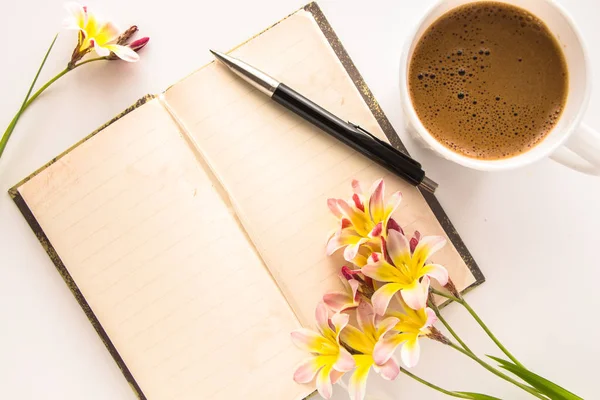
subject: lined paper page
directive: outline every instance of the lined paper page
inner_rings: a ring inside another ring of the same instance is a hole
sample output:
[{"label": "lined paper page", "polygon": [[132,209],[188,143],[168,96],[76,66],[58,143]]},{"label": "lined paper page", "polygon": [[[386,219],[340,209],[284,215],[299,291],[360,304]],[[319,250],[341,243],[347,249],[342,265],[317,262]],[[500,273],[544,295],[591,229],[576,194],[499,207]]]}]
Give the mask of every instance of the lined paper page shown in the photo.
[{"label": "lined paper page", "polygon": [[[446,235],[418,190],[404,182],[273,102],[267,96],[253,89],[219,63],[212,63],[166,91],[166,99],[228,191],[252,239],[303,324],[312,325],[315,306],[325,292],[340,287],[337,275],[343,261],[339,255],[329,258],[324,255],[327,233],[337,226],[326,205],[327,197],[351,197],[351,179],[360,179],[365,190],[378,178],[385,177],[388,194],[400,189],[405,197],[395,217],[408,233],[417,230],[429,235]],[[235,50],[232,54],[275,77],[339,116],[357,123],[384,140],[385,135],[310,14],[301,10]],[[435,261],[446,265],[460,290],[474,283],[474,278],[450,241],[446,248],[435,256]]]},{"label": "lined paper page", "polygon": [[291,379],[295,365],[305,356],[290,343],[289,332],[300,325],[261,260],[238,227],[232,214],[213,187],[208,175],[199,166],[190,148],[160,103],[154,100],[114,123],[61,158],[19,189],[22,195],[145,395],[151,400],[301,398],[311,390],[296,384]]}]

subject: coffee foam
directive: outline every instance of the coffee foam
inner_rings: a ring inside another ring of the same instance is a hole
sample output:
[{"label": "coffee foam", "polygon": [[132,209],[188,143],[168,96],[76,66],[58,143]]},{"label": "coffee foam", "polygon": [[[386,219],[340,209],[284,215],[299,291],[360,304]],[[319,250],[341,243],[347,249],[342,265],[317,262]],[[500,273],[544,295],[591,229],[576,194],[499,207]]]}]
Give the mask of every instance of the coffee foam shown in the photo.
[{"label": "coffee foam", "polygon": [[[567,91],[567,69],[562,52],[543,22],[521,9],[496,2],[481,2],[458,8],[443,16],[426,31],[417,45],[410,65],[409,78],[411,96],[418,115],[427,129],[441,142],[458,153],[477,158],[496,159],[515,156],[538,144],[552,130],[561,114]],[[543,65],[544,60],[553,64]]]}]

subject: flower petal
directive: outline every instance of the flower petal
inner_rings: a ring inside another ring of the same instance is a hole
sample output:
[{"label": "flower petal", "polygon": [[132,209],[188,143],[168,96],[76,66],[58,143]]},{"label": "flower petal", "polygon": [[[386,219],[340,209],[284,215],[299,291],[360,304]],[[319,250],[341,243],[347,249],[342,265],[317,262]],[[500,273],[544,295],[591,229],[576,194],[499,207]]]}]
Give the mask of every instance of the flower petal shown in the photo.
[{"label": "flower petal", "polygon": [[326,332],[331,331],[331,329],[329,326],[329,322],[328,311],[326,306],[323,302],[319,302],[316,308],[315,313],[315,319],[319,330],[321,334],[325,335]]},{"label": "flower petal", "polygon": [[346,327],[349,321],[349,315],[345,314],[337,313],[336,312],[331,319],[331,321],[334,327],[336,335],[336,342],[339,337],[340,332]]},{"label": "flower petal", "polygon": [[346,229],[341,229],[335,232],[333,236],[331,236],[327,244],[326,251],[327,255],[331,255],[336,251],[341,248],[345,246],[364,243],[367,239],[361,236],[352,228],[344,228]]},{"label": "flower petal", "polygon": [[426,275],[437,280],[440,285],[444,286],[447,284],[449,276],[447,270],[444,266],[437,264],[427,264],[421,271],[421,275]]},{"label": "flower petal", "polygon": [[374,308],[375,312],[380,315],[384,315],[387,308],[391,299],[395,293],[402,289],[403,285],[396,283],[388,283],[383,286],[376,291],[373,295],[371,300]]},{"label": "flower petal", "polygon": [[445,246],[446,242],[445,238],[441,236],[425,236],[420,239],[414,251],[413,255],[413,259],[414,265],[419,266],[417,267],[423,266],[432,255]]},{"label": "flower petal", "polygon": [[355,367],[355,361],[352,355],[344,348],[340,346],[340,350],[338,358],[333,366],[336,371],[343,372],[347,372],[351,370]]},{"label": "flower petal", "polygon": [[337,382],[345,373],[346,372],[341,372],[334,369],[332,369],[330,375],[330,377],[332,384],[338,383]]},{"label": "flower petal", "polygon": [[369,211],[371,219],[375,222],[380,222],[384,220],[385,215],[384,202],[383,198],[385,185],[383,179],[379,179],[373,186],[370,197],[369,202]]},{"label": "flower petal", "polygon": [[386,246],[388,253],[391,259],[396,266],[411,265],[412,263],[410,251],[410,245],[405,235],[396,230],[390,230],[388,234]]},{"label": "flower petal", "polygon": [[381,236],[381,235],[383,231],[383,226],[382,222],[379,222],[371,231],[368,235],[371,238],[375,238]]},{"label": "flower petal", "polygon": [[417,365],[420,357],[420,346],[417,337],[414,337],[404,343],[401,350],[401,354],[402,362],[407,366],[405,367],[411,368]]},{"label": "flower petal", "polygon": [[390,333],[378,341],[374,348],[373,355],[374,360],[377,365],[383,365],[392,357],[394,352],[399,345],[417,335],[414,334],[405,333]]},{"label": "flower petal", "polygon": [[381,321],[377,324],[376,336],[376,340],[382,337],[388,332],[394,328],[400,321],[399,318],[393,317],[388,317]]},{"label": "flower petal", "polygon": [[385,209],[385,217],[386,219],[390,217],[393,212],[397,209],[400,204],[402,200],[402,196],[401,192],[398,191],[391,195],[386,204]]},{"label": "flower petal", "polygon": [[367,241],[367,239],[362,238],[355,244],[353,244],[347,245],[344,251],[344,259],[347,261],[351,262],[355,259],[358,254],[361,245]]},{"label": "flower petal", "polygon": [[120,29],[112,22],[106,22],[100,26],[98,30],[94,36],[96,42],[103,46],[117,39],[120,33]]},{"label": "flower petal", "polygon": [[343,330],[340,335],[341,340],[353,349],[361,353],[366,354],[371,354],[373,350],[374,343],[369,340],[365,334],[355,327],[351,325],[347,325]]},{"label": "flower petal", "polygon": [[[375,313],[372,306],[367,302],[363,300],[358,307],[356,316],[359,328],[368,336],[374,338],[375,336]],[[373,350],[371,349],[369,353]]]},{"label": "flower petal", "polygon": [[348,391],[351,400],[363,400],[366,392],[366,384],[369,372],[372,365],[372,360],[370,356],[364,355],[355,355],[356,363],[357,367],[349,380]]},{"label": "flower petal", "polygon": [[433,326],[437,321],[437,317],[433,309],[426,307],[425,310],[425,314],[426,312],[427,319],[425,323],[424,328],[427,328]]},{"label": "flower petal", "polygon": [[387,362],[382,365],[376,365],[375,367],[382,377],[387,380],[395,380],[400,372],[400,368],[396,360],[392,356]]},{"label": "flower petal", "polygon": [[87,20],[86,13],[83,6],[76,2],[67,2],[64,6],[67,11],[69,15],[65,20],[64,27],[67,29],[84,29],[86,25]]},{"label": "flower petal", "polygon": [[[296,346],[302,350],[312,353],[323,353],[323,351],[330,353],[335,350],[327,340],[322,336],[316,332],[305,328],[301,328],[290,333],[293,342]],[[330,351],[325,351],[328,349]]]},{"label": "flower petal", "polygon": [[332,365],[325,365],[319,372],[317,375],[316,386],[319,393],[323,398],[328,399],[332,396],[332,384],[330,374],[332,369]]},{"label": "flower petal", "polygon": [[347,309],[352,307],[353,299],[349,297],[347,293],[339,292],[331,292],[324,295],[323,298],[324,303],[334,312],[341,312]]},{"label": "flower petal", "polygon": [[332,198],[328,198],[330,199],[327,199],[327,205],[330,210],[337,218],[341,219],[343,216],[339,208],[337,203],[337,199]]},{"label": "flower petal", "polygon": [[295,382],[300,383],[307,383],[312,381],[317,373],[324,365],[324,360],[320,357],[311,357],[300,364],[295,371],[293,378]]},{"label": "flower petal", "polygon": [[137,62],[140,58],[137,52],[127,46],[118,45],[114,44],[109,44],[105,46],[105,47],[115,54],[118,58],[127,62]]},{"label": "flower petal", "polygon": [[389,282],[409,284],[407,278],[395,267],[379,257],[377,253],[373,253],[372,260],[378,259],[378,261],[365,265],[361,270],[364,275],[381,282]]},{"label": "flower petal", "polygon": [[111,51],[107,48],[101,45],[91,38],[89,39],[94,42],[94,49],[98,55],[98,56],[103,57],[109,56]]},{"label": "flower petal", "polygon": [[361,195],[363,193],[360,185],[359,181],[355,179],[353,179],[352,182],[353,193]]},{"label": "flower petal", "polygon": [[414,310],[418,310],[422,309],[426,306],[429,288],[430,281],[428,276],[423,276],[421,283],[416,280],[408,287],[402,287],[401,294],[403,299],[409,307]]}]

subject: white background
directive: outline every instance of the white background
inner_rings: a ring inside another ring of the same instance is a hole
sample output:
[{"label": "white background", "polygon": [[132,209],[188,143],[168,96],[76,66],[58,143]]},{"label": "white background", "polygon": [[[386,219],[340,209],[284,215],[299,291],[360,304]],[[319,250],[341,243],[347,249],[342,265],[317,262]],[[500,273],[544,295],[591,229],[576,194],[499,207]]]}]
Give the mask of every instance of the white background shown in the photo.
[{"label": "white background", "polygon": [[[580,175],[548,160],[520,170],[502,173],[479,173],[449,163],[420,148],[404,133],[398,87],[399,52],[408,32],[434,0],[411,1],[391,0],[322,0],[321,7],[411,153],[423,163],[429,175],[440,183],[438,197],[486,276],[488,282],[467,296],[469,301],[519,359],[536,372],[557,381],[586,399],[600,398],[598,383],[598,358],[600,354],[600,325],[597,319],[600,297],[598,293],[600,232],[600,179]],[[130,65],[120,62],[93,63],[66,75],[42,96],[23,116],[0,163],[0,399],[135,399],[132,391],[6,191],[14,184],[148,92],[157,93],[210,60],[207,48],[228,49],[302,6],[305,0],[208,1],[204,0],[109,0],[90,4],[123,25],[136,23],[151,40],[138,64]],[[64,13],[61,0],[5,0],[0,3],[2,49],[0,59],[0,127],[6,127],[18,107],[55,32],[60,29]],[[487,373],[464,356],[426,340],[416,373],[448,389],[486,392],[507,399],[526,398],[524,394]],[[575,20],[587,43],[593,72],[591,104],[584,121],[600,129],[600,82],[599,11],[598,0],[560,0]],[[499,354],[459,306],[452,306],[444,311],[459,333],[479,352]],[[385,388],[396,399],[438,399],[444,397],[402,375],[394,384],[382,385],[375,379],[373,387]],[[73,33],[61,34],[39,82],[43,82],[65,67],[75,42]],[[347,398],[338,391],[335,399]],[[273,379],[283,379],[276,370]]]}]

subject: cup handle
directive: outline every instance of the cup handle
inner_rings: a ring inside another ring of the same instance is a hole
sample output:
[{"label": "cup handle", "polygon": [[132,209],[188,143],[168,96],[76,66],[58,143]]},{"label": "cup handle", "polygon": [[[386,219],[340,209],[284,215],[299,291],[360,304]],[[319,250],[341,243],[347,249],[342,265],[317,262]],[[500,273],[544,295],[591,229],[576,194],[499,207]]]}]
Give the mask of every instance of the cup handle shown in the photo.
[{"label": "cup handle", "polygon": [[550,157],[551,159],[577,171],[590,175],[600,176],[600,133],[584,124],[581,125],[568,140],[565,145],[557,149]]}]

